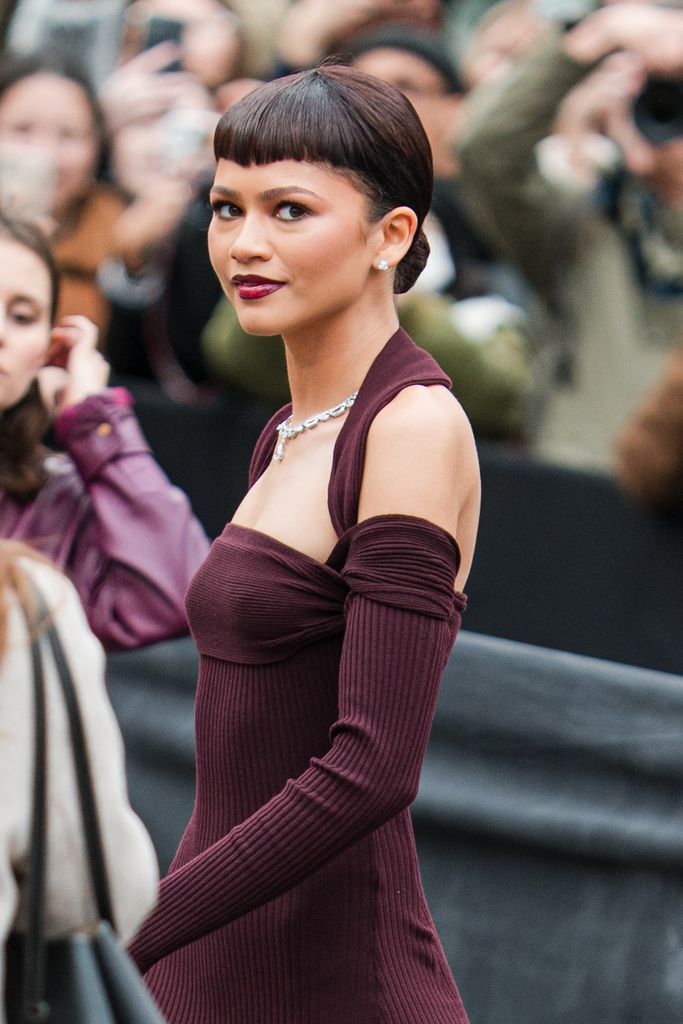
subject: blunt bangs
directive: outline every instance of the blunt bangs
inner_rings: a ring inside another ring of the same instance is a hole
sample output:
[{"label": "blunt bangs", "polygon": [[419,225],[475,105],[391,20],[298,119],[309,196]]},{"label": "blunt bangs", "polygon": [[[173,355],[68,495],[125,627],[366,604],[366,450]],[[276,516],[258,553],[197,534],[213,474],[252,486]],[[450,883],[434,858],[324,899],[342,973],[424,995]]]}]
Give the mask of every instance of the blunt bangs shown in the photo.
[{"label": "blunt bangs", "polygon": [[370,197],[377,217],[397,206],[406,205],[414,210],[421,225],[430,207],[433,177],[431,151],[420,121],[411,104],[399,91],[378,79],[343,65],[324,65],[318,68],[278,79],[261,86],[241,99],[222,116],[215,133],[214,148],[216,159],[231,160],[243,166],[260,165],[286,160],[323,164],[350,175],[356,185]]}]

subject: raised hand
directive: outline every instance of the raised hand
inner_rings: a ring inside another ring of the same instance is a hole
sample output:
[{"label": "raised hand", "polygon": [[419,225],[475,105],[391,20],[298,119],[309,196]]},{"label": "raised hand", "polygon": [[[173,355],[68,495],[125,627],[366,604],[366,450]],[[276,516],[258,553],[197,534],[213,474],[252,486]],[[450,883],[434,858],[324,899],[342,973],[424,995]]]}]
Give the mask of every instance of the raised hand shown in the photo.
[{"label": "raised hand", "polygon": [[106,387],[110,371],[109,365],[97,349],[98,331],[95,325],[84,316],[66,316],[53,328],[48,363],[38,374],[38,381],[44,404],[52,414],[56,415],[67,407],[78,403],[90,395],[102,392]]},{"label": "raised hand", "polygon": [[683,11],[661,7],[647,3],[615,3],[599,9],[581,22],[565,36],[565,48],[568,54],[578,61],[587,62],[597,61],[615,51],[624,50],[641,56],[646,72],[662,78],[680,78],[683,74]]},{"label": "raised hand", "polygon": [[195,77],[183,71],[158,74],[180,55],[181,49],[179,44],[165,42],[140,53],[114,71],[104,84],[100,96],[110,132],[115,132],[129,123],[159,116],[170,109],[185,102],[187,95],[194,97],[198,87]]}]

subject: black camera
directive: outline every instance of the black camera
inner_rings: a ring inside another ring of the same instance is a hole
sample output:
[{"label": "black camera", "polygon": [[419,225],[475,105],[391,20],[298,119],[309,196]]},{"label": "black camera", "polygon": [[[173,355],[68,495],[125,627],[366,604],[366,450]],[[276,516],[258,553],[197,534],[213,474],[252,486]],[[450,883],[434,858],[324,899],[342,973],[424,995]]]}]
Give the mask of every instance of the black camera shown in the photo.
[{"label": "black camera", "polygon": [[654,145],[661,145],[683,136],[683,81],[656,79],[648,79],[643,89],[634,102],[633,113],[635,124],[646,140]]}]

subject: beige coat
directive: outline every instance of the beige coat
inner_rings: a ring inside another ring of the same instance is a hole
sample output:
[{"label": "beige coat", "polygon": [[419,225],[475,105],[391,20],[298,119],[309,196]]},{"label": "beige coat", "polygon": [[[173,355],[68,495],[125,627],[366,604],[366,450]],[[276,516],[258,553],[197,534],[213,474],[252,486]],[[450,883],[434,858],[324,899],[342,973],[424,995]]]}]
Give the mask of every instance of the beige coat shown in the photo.
[{"label": "beige coat", "polygon": [[[22,564],[38,584],[53,614],[74,678],[83,717],[97,799],[117,928],[123,941],[129,939],[155,902],[158,868],[150,837],[128,803],[121,735],[104,686],[104,653],[88,626],[74,588],[59,571],[26,559]],[[8,933],[22,916],[22,877],[26,871],[32,797],[33,699],[31,662],[25,622],[17,604],[10,610],[7,652],[0,666],[0,992],[4,989],[4,945]],[[50,662],[46,672],[48,737],[48,851],[46,929],[50,936],[64,935],[93,921],[96,912],[89,887],[66,716],[54,666]],[[4,1000],[0,998],[0,1024],[4,1024]]]}]

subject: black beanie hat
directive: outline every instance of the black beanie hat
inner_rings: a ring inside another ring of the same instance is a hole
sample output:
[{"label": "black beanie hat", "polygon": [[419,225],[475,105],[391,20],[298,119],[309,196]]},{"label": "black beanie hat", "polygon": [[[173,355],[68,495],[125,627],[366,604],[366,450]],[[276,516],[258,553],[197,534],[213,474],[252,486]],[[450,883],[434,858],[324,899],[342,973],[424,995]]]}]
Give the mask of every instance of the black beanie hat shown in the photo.
[{"label": "black beanie hat", "polygon": [[353,59],[372,50],[389,48],[406,51],[419,57],[440,73],[446,82],[448,93],[463,93],[465,89],[457,69],[456,63],[445,45],[439,33],[431,32],[411,26],[395,25],[377,30],[358,37],[344,46],[344,55]]}]

